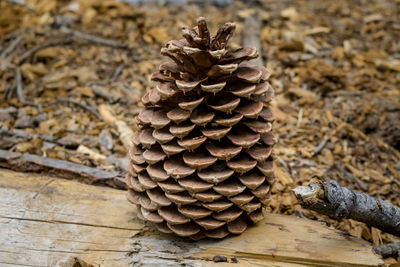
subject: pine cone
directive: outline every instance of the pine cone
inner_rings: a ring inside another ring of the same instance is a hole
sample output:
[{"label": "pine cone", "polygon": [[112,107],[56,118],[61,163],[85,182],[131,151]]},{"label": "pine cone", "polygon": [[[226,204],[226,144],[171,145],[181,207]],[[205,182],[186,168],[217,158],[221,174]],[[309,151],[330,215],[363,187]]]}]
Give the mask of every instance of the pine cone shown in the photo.
[{"label": "pine cone", "polygon": [[262,208],[270,200],[270,189],[274,180],[272,155],[272,146],[277,142],[271,131],[274,117],[268,104],[274,95],[274,90],[267,81],[270,74],[263,66],[252,66],[245,62],[258,56],[256,49],[251,47],[232,49],[228,49],[227,44],[235,29],[235,23],[227,23],[211,38],[204,18],[198,18],[198,27],[192,28],[183,27],[183,39],[170,41],[160,52],[173,60],[160,65],[159,71],[152,75],[152,80],[157,81],[158,85],[146,93],[142,99],[145,109],[135,118],[140,128],[133,138],[134,145],[130,150],[131,161],[126,181],[129,188],[127,199],[138,206],[138,216],[153,223],[162,232],[186,236],[196,240],[205,237],[222,238],[231,233],[240,235],[247,227],[248,223],[257,222],[263,218]]}]

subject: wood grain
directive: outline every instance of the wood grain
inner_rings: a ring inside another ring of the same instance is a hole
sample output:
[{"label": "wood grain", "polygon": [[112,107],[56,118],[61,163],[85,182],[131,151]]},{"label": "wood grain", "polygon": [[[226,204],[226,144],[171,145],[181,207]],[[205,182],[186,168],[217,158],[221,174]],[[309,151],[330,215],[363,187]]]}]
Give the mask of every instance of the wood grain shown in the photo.
[{"label": "wood grain", "polygon": [[4,170],[0,170],[0,228],[0,264],[16,264],[24,266],[60,266],[72,256],[76,256],[92,264],[103,264],[100,266],[128,266],[131,258],[126,254],[132,251],[130,238],[142,229],[143,225],[135,220],[135,211],[126,200],[124,192],[108,188],[87,185],[62,179],[43,176],[38,174],[20,173]]},{"label": "wood grain", "polygon": [[[281,215],[268,215],[266,219],[239,236],[233,236],[220,241],[206,240],[196,242],[158,233],[144,226],[136,217],[134,208],[126,200],[124,191],[84,184],[74,181],[36,174],[21,173],[0,169],[0,266],[51,266],[70,267],[71,258],[77,257],[95,266],[176,266],[182,264],[192,266],[378,266],[384,263],[372,251],[371,247],[367,242],[345,235],[318,222]],[[217,255],[226,257],[227,262],[217,263],[211,260]]]}]

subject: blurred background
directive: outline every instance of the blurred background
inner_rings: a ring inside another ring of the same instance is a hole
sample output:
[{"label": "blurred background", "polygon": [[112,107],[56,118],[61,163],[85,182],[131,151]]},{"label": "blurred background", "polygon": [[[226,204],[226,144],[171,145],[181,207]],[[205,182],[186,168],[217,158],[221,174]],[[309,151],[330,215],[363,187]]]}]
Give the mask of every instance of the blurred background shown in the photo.
[{"label": "blurred background", "polygon": [[[0,7],[0,166],[22,171],[44,171],[64,174],[69,172],[61,162],[53,163],[52,158],[89,167],[86,175],[70,173],[65,176],[91,183],[125,189],[123,179],[127,161],[126,156],[129,137],[136,127],[134,118],[141,110],[140,98],[151,85],[149,77],[165,59],[160,56],[160,50],[170,39],[180,39],[181,26],[195,26],[197,16],[205,16],[213,34],[224,22],[233,21],[238,25],[230,46],[259,45],[261,58],[258,63],[265,65],[272,73],[271,81],[276,93],[272,106],[276,116],[275,130],[280,140],[275,149],[277,182],[267,211],[316,219],[376,244],[395,241],[395,237],[351,220],[335,221],[307,210],[302,210],[291,192],[292,187],[319,180],[336,179],[340,184],[391,202],[400,206],[400,1],[388,0],[366,1],[296,1],[170,0],[160,1],[132,0],[126,1],[104,0],[2,0]],[[34,161],[23,157],[19,153],[37,156]]]}]

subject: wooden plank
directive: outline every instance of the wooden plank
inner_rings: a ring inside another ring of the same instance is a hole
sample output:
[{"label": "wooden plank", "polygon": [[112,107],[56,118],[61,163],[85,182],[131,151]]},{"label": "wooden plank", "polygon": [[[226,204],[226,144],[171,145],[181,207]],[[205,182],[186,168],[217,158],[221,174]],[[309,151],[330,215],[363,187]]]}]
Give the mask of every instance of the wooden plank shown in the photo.
[{"label": "wooden plank", "polygon": [[298,264],[324,266],[328,265],[335,266],[375,266],[381,263],[373,253],[369,244],[362,240],[348,236],[342,232],[329,228],[323,223],[288,216],[276,215],[270,215],[263,221],[251,228],[247,230],[246,235],[238,236],[223,240],[215,244],[206,243],[206,246],[202,246],[203,250],[193,255],[197,257],[206,257],[213,254],[224,255],[228,257],[246,258],[253,258],[262,260]]},{"label": "wooden plank", "polygon": [[1,170],[0,175],[0,238],[0,266],[7,264],[16,264],[24,266],[59,266],[74,255],[92,264],[96,263],[105,266],[128,266],[131,260],[128,255],[132,250],[130,238],[142,229],[143,225],[136,220],[135,211],[131,204],[127,203],[124,192],[104,187],[92,186],[62,179],[37,175]]},{"label": "wooden plank", "polygon": [[[322,223],[305,219],[301,219],[289,216],[269,214],[265,219],[249,229],[243,235],[229,237],[220,241],[204,240],[189,244],[176,239],[174,243],[174,249],[185,259],[197,259],[208,260],[208,265],[213,266],[210,261],[217,255],[226,257],[230,263],[234,257],[242,266],[379,266],[384,263],[373,252],[370,244],[362,240],[349,236],[343,232],[327,227]],[[146,265],[165,264],[169,261],[163,261],[163,259],[174,257],[171,253],[166,252],[166,248],[171,242],[162,237],[140,237],[135,244],[143,249],[143,253],[137,257]]]},{"label": "wooden plank", "polygon": [[[384,263],[372,251],[371,246],[366,242],[349,236],[314,221],[286,216],[269,214],[266,219],[239,236],[230,237],[220,241],[206,240],[196,242],[161,234],[143,225],[136,217],[134,207],[125,200],[125,191],[83,184],[76,181],[67,180],[35,174],[26,174],[0,169],[0,266],[54,266],[71,267],[66,263],[74,257],[78,257],[86,262],[104,267],[111,266],[175,266],[182,264],[201,266],[233,266],[232,262],[237,261],[239,266],[377,266]],[[217,255],[227,257],[227,262],[217,263],[211,260]]]}]

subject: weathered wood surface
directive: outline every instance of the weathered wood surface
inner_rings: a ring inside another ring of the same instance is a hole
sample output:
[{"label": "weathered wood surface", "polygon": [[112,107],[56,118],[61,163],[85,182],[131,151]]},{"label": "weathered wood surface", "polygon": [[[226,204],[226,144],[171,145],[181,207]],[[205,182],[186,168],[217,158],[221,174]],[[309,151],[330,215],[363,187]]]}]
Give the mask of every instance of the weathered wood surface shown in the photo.
[{"label": "weathered wood surface", "polygon": [[143,225],[133,220],[135,216],[131,206],[126,202],[124,192],[107,188],[91,186],[72,181],[51,177],[44,177],[37,174],[30,174],[1,170],[0,175],[0,267],[6,264],[28,266],[62,266],[61,263],[72,256],[76,256],[92,263],[105,264],[101,266],[128,266],[130,260],[125,254],[131,252],[131,242],[130,237],[139,232]]},{"label": "weathered wood surface", "polygon": [[[380,266],[383,262],[373,252],[369,244],[361,240],[347,236],[320,223],[304,219],[298,219],[290,216],[268,215],[266,219],[239,236],[230,237],[221,241],[205,240],[196,242],[159,234],[143,225],[135,216],[135,209],[125,199],[125,192],[37,174],[26,174],[0,169],[0,266],[51,266],[70,267],[71,258],[77,257],[96,266],[179,266],[183,264],[190,266]],[[217,255],[226,257],[228,262],[217,263],[210,260]]]}]

